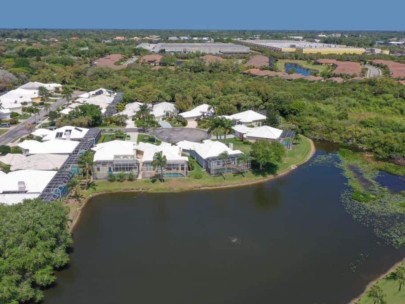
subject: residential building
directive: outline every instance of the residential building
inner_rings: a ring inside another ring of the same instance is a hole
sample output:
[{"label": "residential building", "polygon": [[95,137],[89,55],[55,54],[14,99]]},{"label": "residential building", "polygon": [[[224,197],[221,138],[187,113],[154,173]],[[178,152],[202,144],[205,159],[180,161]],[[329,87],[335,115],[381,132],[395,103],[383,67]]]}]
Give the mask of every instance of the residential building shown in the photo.
[{"label": "residential building", "polygon": [[33,133],[32,131],[32,135],[36,136],[41,137],[43,141],[47,141],[56,139],[65,140],[72,140],[79,141],[83,139],[89,130],[89,129],[79,127],[69,126],[65,126],[54,130],[42,129],[36,129]]},{"label": "residential building", "polygon": [[150,65],[153,66],[159,66],[162,58],[163,58],[163,56],[158,54],[150,54],[152,55],[147,55],[143,56],[140,60],[141,63],[145,63]]},{"label": "residential building", "polygon": [[235,122],[235,124],[242,124],[248,126],[260,126],[267,118],[266,116],[259,113],[251,110],[247,110],[247,111],[242,112],[228,116],[222,116],[224,117],[231,120]]},{"label": "residential building", "polygon": [[136,152],[141,162],[140,178],[150,178],[155,176],[159,168],[154,168],[152,164],[155,154],[161,152],[165,156],[167,161],[166,165],[163,170],[165,177],[186,177],[188,172],[188,159],[186,156],[182,156],[182,151],[180,147],[172,145],[171,144],[162,142],[160,145],[154,145],[149,143],[145,143],[141,142],[136,148]]},{"label": "residential building", "polygon": [[64,140],[52,139],[52,140],[41,142],[34,140],[25,140],[17,145],[22,149],[24,155],[41,154],[59,154],[68,155],[72,153],[80,143],[77,141]]},{"label": "residential building", "polygon": [[162,143],[159,145],[155,145],[147,143],[142,143],[137,144],[127,141],[115,140],[110,142],[98,144],[91,150],[95,151],[94,160],[94,171],[93,175],[95,179],[106,179],[111,174],[117,174],[122,172],[126,174],[133,173],[135,178],[150,178],[155,176],[158,169],[153,167],[152,163],[155,154],[161,152],[166,157],[167,163],[164,169],[164,173],[166,177],[183,177],[187,176],[188,168],[188,158],[181,155],[181,150],[178,146],[173,146],[167,143]]},{"label": "residential building", "polygon": [[11,112],[10,109],[0,109],[0,120],[6,120],[10,119]]},{"label": "residential building", "polygon": [[223,143],[218,141],[206,140],[202,143],[198,143],[187,141],[181,141],[176,145],[181,148],[183,152],[189,155],[199,163],[199,165],[211,175],[218,175],[226,173],[239,173],[248,171],[250,167],[250,162],[246,160],[242,151],[232,149]]},{"label": "residential building", "polygon": [[34,199],[40,196],[42,192],[57,173],[56,171],[49,171],[27,170],[19,170],[6,174],[0,171],[0,203],[3,203],[9,205],[20,203],[26,199]]},{"label": "residential building", "polygon": [[133,102],[125,105],[125,109],[122,111],[116,114],[117,115],[128,115],[126,116],[131,117],[133,116],[138,112],[140,108],[143,104],[144,103],[137,102]]},{"label": "residential building", "polygon": [[212,106],[211,106],[207,104],[203,104],[196,107],[189,111],[178,114],[187,120],[194,120],[202,117],[211,116],[214,114],[214,110],[213,110]]},{"label": "residential building", "polygon": [[10,166],[10,171],[25,170],[44,170],[48,171],[52,170],[56,171],[60,169],[66,161],[68,157],[67,155],[49,154],[40,154],[30,155],[14,154],[10,153],[4,156],[0,156],[0,163],[2,163]]},{"label": "residential building", "polygon": [[146,49],[155,53],[193,53],[197,52],[207,54],[246,54],[250,53],[250,48],[245,46],[231,43],[221,43],[206,42],[202,43],[171,43],[145,44],[141,44],[136,47]]},{"label": "residential building", "polygon": [[93,161],[93,177],[96,179],[107,179],[110,174],[116,174],[122,172],[127,174],[132,173],[137,178],[139,174],[139,163],[135,153],[135,144],[129,141],[115,140],[114,141],[98,144],[91,149],[96,152],[95,153]]},{"label": "residential building", "polygon": [[166,117],[173,115],[177,113],[174,103],[166,102],[161,102],[153,105],[151,112],[155,119],[159,121]]}]

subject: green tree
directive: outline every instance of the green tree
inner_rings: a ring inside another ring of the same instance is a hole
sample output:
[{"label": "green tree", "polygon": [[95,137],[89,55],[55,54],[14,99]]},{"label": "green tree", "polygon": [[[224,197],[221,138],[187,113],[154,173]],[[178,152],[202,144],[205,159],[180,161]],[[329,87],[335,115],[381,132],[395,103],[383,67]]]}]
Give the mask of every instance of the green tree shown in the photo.
[{"label": "green tree", "polygon": [[373,302],[373,304],[384,304],[386,303],[385,298],[386,297],[381,287],[375,284],[370,289],[368,293],[369,298],[371,298]]},{"label": "green tree", "polygon": [[41,97],[41,100],[45,102],[47,102],[50,96],[50,93],[45,87],[41,86],[40,88],[39,86],[38,93],[39,97]]},{"label": "green tree", "polygon": [[280,162],[281,162],[286,153],[284,146],[281,143],[277,142],[260,141],[256,141],[252,146],[251,152],[251,156],[260,166],[261,171],[265,165],[275,165]]},{"label": "green tree", "polygon": [[167,159],[165,155],[164,156],[162,152],[158,152],[154,154],[154,155],[152,163],[153,169],[155,170],[159,169],[160,174],[159,172],[160,180],[163,181],[164,181],[164,175],[163,171],[167,164]]},{"label": "green tree", "polygon": [[396,274],[396,278],[399,284],[399,291],[401,291],[402,287],[405,283],[405,266],[403,265],[402,265],[398,267],[395,274]]},{"label": "green tree", "polygon": [[62,97],[68,101],[69,102],[72,98],[73,93],[73,89],[70,87],[65,85],[64,87],[63,85],[62,92]]},{"label": "green tree", "polygon": [[84,177],[86,189],[88,189],[89,186],[92,180],[92,172],[93,164],[94,152],[90,151],[87,151],[81,155],[78,161],[78,163],[83,179]]}]

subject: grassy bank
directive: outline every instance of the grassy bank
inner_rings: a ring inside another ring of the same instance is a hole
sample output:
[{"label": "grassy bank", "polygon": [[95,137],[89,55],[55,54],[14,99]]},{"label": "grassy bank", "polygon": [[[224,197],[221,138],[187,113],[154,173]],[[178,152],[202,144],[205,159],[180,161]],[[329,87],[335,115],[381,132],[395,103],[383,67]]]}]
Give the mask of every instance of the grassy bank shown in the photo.
[{"label": "grassy bank", "polygon": [[377,281],[372,283],[361,296],[356,300],[352,303],[361,304],[373,304],[376,302],[370,294],[370,288],[375,285],[382,289],[381,290],[386,304],[401,304],[405,303],[405,288],[403,287],[399,291],[399,282],[396,277],[396,272],[397,268],[401,266],[405,266],[405,262],[402,262],[389,272]]},{"label": "grassy bank", "polygon": [[0,136],[4,134],[9,130],[7,129],[0,129]]}]

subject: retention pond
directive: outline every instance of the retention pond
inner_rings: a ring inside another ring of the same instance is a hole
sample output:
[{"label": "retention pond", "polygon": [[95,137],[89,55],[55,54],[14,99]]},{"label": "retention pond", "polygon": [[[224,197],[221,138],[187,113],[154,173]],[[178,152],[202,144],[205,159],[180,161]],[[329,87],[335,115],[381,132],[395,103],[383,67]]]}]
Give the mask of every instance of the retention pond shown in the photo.
[{"label": "retention pond", "polygon": [[106,195],[94,198],[88,203],[74,232],[74,248],[69,269],[59,272],[56,286],[45,292],[45,303],[71,304],[92,303],[192,304],[301,303],[347,303],[364,289],[367,283],[379,276],[405,255],[405,250],[385,245],[375,237],[371,230],[354,221],[344,208],[340,200],[340,195],[346,188],[345,179],[334,163],[337,159],[334,148],[318,144],[317,153],[313,160],[284,177],[265,183],[247,187],[209,191],[161,194],[126,194]]}]

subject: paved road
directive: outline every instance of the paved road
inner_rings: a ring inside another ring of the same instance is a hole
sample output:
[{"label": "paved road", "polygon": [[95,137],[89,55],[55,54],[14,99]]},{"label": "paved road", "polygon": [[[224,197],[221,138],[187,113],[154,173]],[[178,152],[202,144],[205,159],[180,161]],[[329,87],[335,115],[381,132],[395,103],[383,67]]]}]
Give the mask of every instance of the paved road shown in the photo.
[{"label": "paved road", "polygon": [[374,66],[366,64],[364,67],[367,68],[366,77],[367,78],[379,77],[382,76],[382,70]]},{"label": "paved road", "polygon": [[[26,127],[26,124],[32,124],[36,122],[38,123],[42,121],[44,119],[48,112],[48,110],[44,109],[40,111],[40,112],[21,123],[15,127],[11,129],[6,133],[1,136],[0,137],[0,145],[4,145],[8,144],[21,137],[29,134],[29,132]],[[68,101],[65,99],[60,99],[50,105],[49,111],[54,111],[59,107],[65,104]],[[76,94],[78,93],[74,94],[73,93],[73,98],[78,95]]]}]

